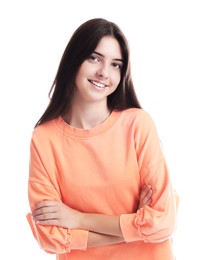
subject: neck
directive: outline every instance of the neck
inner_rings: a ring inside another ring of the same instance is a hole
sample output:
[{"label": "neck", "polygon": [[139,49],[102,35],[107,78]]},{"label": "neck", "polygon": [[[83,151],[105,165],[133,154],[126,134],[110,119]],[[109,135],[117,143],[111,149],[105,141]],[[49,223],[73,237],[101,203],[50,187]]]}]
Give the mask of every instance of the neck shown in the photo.
[{"label": "neck", "polygon": [[70,111],[64,116],[64,120],[72,126],[78,128],[86,129],[90,129],[95,127],[99,125],[104,121],[107,119],[110,114],[110,112],[107,106],[103,105],[103,106],[97,103],[97,104],[84,105],[82,104],[79,106],[71,107]]}]

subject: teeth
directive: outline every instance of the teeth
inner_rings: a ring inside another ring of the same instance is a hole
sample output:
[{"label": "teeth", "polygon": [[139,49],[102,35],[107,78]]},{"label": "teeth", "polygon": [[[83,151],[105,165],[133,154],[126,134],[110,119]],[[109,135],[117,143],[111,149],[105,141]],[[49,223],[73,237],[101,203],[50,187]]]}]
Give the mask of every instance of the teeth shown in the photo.
[{"label": "teeth", "polygon": [[93,84],[100,88],[105,88],[105,85],[101,83],[93,81],[91,81]]}]

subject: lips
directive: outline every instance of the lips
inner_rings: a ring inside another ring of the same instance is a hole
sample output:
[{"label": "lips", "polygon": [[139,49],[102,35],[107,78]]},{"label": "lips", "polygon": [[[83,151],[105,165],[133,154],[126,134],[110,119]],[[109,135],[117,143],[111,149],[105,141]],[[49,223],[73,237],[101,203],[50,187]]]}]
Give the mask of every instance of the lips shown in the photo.
[{"label": "lips", "polygon": [[104,84],[97,81],[91,80],[88,81],[94,85],[99,88],[104,88],[108,86]]}]

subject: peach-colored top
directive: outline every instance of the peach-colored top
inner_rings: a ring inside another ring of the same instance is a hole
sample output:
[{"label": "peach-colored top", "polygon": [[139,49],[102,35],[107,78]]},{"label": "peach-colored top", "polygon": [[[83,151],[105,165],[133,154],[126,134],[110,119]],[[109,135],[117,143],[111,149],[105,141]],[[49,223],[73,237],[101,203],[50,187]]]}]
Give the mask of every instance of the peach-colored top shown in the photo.
[{"label": "peach-colored top", "polygon": [[[120,215],[120,224],[123,235],[126,242],[118,244],[87,249],[88,230],[74,230],[53,226],[41,226],[33,223],[30,212],[27,217],[33,233],[41,248],[48,252],[57,254],[57,259],[61,260],[70,259],[102,259],[127,260],[131,259],[150,260],[174,260],[171,240],[171,236],[175,229],[176,225],[177,196],[172,186],[169,174],[155,126],[149,114],[143,110],[134,108],[121,111],[113,111],[109,117],[100,125],[90,130],[86,130],[74,128],[63,121],[61,116],[35,128],[32,137],[30,155],[30,170],[28,186],[28,192],[31,209],[36,203],[46,199],[60,201],[79,211],[112,215]],[[137,202],[139,198],[140,188],[145,184],[151,184],[153,191],[151,207],[146,206],[137,211]]]}]

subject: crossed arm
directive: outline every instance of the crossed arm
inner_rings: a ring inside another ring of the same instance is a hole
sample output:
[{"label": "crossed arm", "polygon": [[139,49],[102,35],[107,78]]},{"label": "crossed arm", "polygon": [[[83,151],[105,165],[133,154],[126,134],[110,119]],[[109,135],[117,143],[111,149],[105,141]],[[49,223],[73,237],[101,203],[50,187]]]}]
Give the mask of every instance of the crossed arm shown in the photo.
[{"label": "crossed arm", "polygon": [[[120,227],[120,216],[111,216],[102,214],[88,213],[84,213],[74,209],[61,202],[55,201],[48,200],[37,203],[35,206],[32,213],[33,219],[37,224],[42,225],[49,225],[58,226],[66,228],[77,229],[82,229],[89,230],[88,241],[87,247],[91,247],[104,245],[113,244],[124,242],[124,239]],[[149,206],[152,201],[152,189],[150,185],[147,185],[142,188],[139,199],[138,210],[146,205]]]}]

